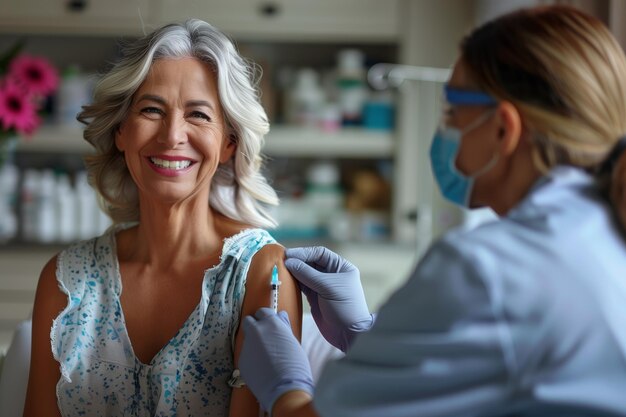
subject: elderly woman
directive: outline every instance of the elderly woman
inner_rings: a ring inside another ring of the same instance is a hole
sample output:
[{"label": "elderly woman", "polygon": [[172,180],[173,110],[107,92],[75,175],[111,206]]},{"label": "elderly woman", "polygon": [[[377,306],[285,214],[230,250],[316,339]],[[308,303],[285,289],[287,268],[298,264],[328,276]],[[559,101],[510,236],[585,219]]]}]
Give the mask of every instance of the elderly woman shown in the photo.
[{"label": "elderly woman", "polygon": [[301,305],[298,288],[283,263],[284,251],[264,229],[275,225],[263,206],[277,203],[277,196],[260,173],[262,140],[268,129],[267,118],[259,102],[252,71],[225,35],[201,20],[191,20],[181,25],[168,25],[128,46],[121,60],[97,84],[93,102],[78,116],[87,126],[83,136],[97,151],[86,159],[91,181],[101,195],[104,208],[115,223],[104,235],[72,246],[51,259],[41,273],[34,308],[31,371],[25,408],[25,416],[171,416],[175,415],[258,416],[260,406],[238,379],[236,369],[243,335],[238,330],[241,317],[270,304],[270,277],[277,264],[281,285],[279,308],[289,312],[293,332],[299,337],[301,326]]}]

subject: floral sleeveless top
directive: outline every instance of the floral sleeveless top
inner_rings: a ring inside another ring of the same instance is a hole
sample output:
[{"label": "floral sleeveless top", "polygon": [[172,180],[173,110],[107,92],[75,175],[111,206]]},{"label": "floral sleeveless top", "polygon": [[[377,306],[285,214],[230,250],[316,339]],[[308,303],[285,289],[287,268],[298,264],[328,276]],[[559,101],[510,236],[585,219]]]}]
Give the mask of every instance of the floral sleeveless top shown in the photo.
[{"label": "floral sleeveless top", "polygon": [[54,357],[60,363],[61,377],[57,385],[58,406],[63,416],[169,416],[206,416],[223,417],[228,415],[231,390],[228,381],[233,371],[233,357],[235,333],[239,323],[247,273],[253,256],[262,246],[276,241],[265,231],[260,229],[249,229],[225,240],[219,265],[204,271],[201,301],[174,337],[155,356],[148,364],[142,363],[134,354],[126,328],[120,302],[121,282],[116,252],[115,233],[121,226],[112,228],[100,237],[78,243],[61,252],[58,258],[56,275],[61,289],[68,297],[68,305],[53,322],[51,340]]}]

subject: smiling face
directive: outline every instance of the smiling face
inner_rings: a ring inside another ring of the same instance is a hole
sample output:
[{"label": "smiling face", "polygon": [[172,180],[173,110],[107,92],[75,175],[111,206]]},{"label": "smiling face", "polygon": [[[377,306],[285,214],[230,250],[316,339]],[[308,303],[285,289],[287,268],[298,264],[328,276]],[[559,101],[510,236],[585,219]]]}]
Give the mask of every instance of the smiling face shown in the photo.
[{"label": "smiling face", "polygon": [[235,150],[235,144],[230,140],[219,99],[215,75],[206,64],[195,58],[161,59],[154,62],[148,75],[134,96],[129,113],[116,134],[116,147],[125,154],[125,161],[142,198],[154,199],[166,203],[175,203],[196,195],[208,201],[210,183],[220,163],[225,163],[231,158]]}]

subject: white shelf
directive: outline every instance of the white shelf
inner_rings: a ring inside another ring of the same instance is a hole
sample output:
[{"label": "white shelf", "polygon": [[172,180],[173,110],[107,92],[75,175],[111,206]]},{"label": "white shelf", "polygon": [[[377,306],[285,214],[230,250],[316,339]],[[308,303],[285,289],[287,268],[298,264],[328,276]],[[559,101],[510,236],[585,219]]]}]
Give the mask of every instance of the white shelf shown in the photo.
[{"label": "white shelf", "polygon": [[82,136],[82,128],[78,126],[65,126],[43,125],[31,138],[19,140],[17,148],[18,151],[48,152],[57,153],[88,153],[93,149],[91,145],[84,140]]},{"label": "white shelf", "polygon": [[345,128],[333,133],[329,133],[311,128],[277,126],[272,128],[267,136],[264,151],[267,155],[274,156],[297,157],[344,157],[367,158],[384,158],[393,156],[393,135],[389,132],[382,132],[357,128]]},{"label": "white shelf", "polygon": [[[330,133],[311,128],[274,126],[266,137],[264,153],[270,156],[279,157],[340,157],[363,158],[388,158],[393,156],[394,144],[392,132],[368,130],[357,128],[347,128]],[[18,151],[27,151],[65,153],[88,153],[93,149],[82,137],[82,131],[81,127],[59,126],[43,126],[32,138],[18,142]]]}]

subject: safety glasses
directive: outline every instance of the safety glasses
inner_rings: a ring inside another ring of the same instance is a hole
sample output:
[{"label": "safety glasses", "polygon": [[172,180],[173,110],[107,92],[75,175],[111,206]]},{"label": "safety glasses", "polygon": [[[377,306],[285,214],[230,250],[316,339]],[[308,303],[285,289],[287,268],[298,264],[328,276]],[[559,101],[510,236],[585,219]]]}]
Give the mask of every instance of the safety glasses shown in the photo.
[{"label": "safety glasses", "polygon": [[499,101],[486,93],[480,91],[460,89],[445,84],[442,111],[442,116],[440,120],[441,124],[446,125],[453,112],[456,107],[465,106],[495,106]]},{"label": "safety glasses", "polygon": [[459,105],[479,106],[480,105],[495,105],[498,101],[486,93],[478,91],[466,90],[455,88],[445,84],[444,89],[444,97],[447,104],[452,106]]}]

